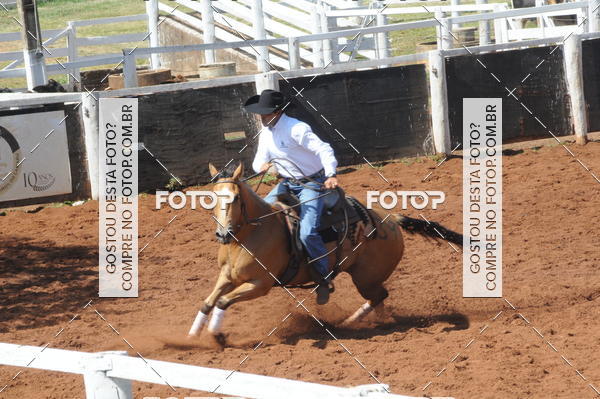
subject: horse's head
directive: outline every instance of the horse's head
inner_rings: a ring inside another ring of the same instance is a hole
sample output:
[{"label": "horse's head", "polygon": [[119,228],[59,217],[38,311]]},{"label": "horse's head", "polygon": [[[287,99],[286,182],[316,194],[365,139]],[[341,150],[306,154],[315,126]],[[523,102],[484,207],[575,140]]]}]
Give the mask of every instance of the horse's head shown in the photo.
[{"label": "horse's head", "polygon": [[243,203],[241,197],[241,183],[240,179],[243,175],[243,163],[241,162],[233,172],[227,168],[220,172],[210,163],[209,168],[211,176],[216,182],[213,190],[217,195],[217,203],[213,211],[217,226],[215,234],[218,241],[222,244],[226,244],[230,243],[233,237],[239,230],[243,222],[244,213],[243,210]]}]

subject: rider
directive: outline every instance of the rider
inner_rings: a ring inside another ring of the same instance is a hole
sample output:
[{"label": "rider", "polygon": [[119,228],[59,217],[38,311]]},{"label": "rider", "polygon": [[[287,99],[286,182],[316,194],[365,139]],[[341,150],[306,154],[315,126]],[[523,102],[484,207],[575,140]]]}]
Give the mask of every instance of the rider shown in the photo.
[{"label": "rider", "polygon": [[[282,93],[272,90],[265,90],[259,95],[255,95],[246,101],[244,108],[248,111],[259,115],[264,128],[260,134],[257,152],[252,166],[256,172],[265,172],[273,165],[269,162],[275,158],[281,165],[277,170],[284,178],[264,199],[270,203],[276,202],[278,194],[289,192],[297,196],[302,203],[299,208],[300,224],[300,238],[311,258],[320,258],[312,263],[318,274],[310,272],[317,285],[317,304],[326,304],[329,298],[329,282],[327,276],[329,268],[325,245],[317,230],[324,204],[323,198],[315,198],[321,195],[319,182],[327,189],[334,189],[339,185],[336,176],[337,161],[330,145],[320,140],[309,125],[283,113],[284,97]],[[279,159],[292,161],[288,162]]]}]

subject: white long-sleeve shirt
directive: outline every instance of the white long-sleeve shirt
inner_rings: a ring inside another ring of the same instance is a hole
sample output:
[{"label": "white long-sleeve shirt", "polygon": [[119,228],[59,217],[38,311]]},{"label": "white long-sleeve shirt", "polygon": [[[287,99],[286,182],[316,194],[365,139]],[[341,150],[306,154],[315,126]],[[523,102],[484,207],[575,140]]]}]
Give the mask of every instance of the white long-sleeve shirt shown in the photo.
[{"label": "white long-sleeve shirt", "polygon": [[326,176],[334,175],[338,163],[331,147],[328,143],[322,141],[312,130],[308,124],[283,114],[273,128],[265,127],[259,137],[258,148],[252,166],[255,171],[259,172],[262,165],[270,161],[274,158],[282,158],[291,161],[299,167],[301,172],[289,162],[278,160],[285,168],[277,167],[278,172],[285,177],[300,178],[314,174],[323,168]]}]

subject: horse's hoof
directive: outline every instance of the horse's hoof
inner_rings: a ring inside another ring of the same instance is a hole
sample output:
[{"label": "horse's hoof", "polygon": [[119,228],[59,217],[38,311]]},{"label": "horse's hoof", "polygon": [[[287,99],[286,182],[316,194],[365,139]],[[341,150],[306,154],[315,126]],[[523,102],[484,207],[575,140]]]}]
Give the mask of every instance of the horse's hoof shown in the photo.
[{"label": "horse's hoof", "polygon": [[225,347],[226,343],[226,339],[225,334],[221,333],[217,333],[219,334],[213,334],[213,338],[218,345],[222,347]]},{"label": "horse's hoof", "polygon": [[349,320],[347,319],[343,321],[337,326],[340,328],[347,328],[351,327],[351,326],[354,322],[354,320]]}]

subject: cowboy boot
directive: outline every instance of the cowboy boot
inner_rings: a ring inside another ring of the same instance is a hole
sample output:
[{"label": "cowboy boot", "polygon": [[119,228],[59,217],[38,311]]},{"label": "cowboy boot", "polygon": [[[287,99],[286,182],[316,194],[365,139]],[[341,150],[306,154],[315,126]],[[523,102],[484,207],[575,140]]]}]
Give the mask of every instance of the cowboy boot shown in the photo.
[{"label": "cowboy boot", "polygon": [[326,304],[328,302],[330,293],[329,281],[320,274],[314,267],[310,267],[310,273],[311,277],[316,284],[318,284],[316,291],[317,293],[317,304],[322,305]]}]

